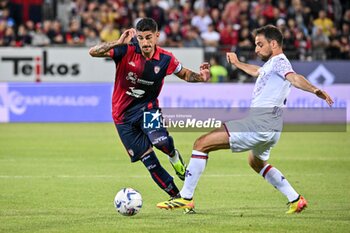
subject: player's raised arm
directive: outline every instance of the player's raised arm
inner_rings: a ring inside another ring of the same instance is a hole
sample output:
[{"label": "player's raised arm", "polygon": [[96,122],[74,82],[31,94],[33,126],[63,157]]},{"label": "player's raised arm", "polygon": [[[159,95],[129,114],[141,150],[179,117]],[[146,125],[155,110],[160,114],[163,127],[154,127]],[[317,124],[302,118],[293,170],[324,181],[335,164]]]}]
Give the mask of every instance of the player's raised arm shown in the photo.
[{"label": "player's raised arm", "polygon": [[181,80],[182,79],[188,82],[207,82],[210,78],[210,69],[209,71],[210,66],[209,63],[205,63],[207,62],[200,64],[200,73],[197,73],[191,70],[184,67],[181,69],[182,70],[174,75],[178,76]]},{"label": "player's raised arm", "polygon": [[128,44],[131,40],[136,34],[134,27],[123,32],[119,39],[114,41],[102,43],[90,48],[89,53],[92,57],[110,57],[110,50],[115,47],[122,44]]},{"label": "player's raised arm", "polygon": [[299,74],[295,73],[290,73],[286,75],[286,79],[291,82],[292,85],[299,89],[313,93],[319,97],[320,98],[326,101],[329,106],[331,106],[334,102],[330,96],[324,91],[319,89],[313,85],[303,76]]},{"label": "player's raised arm", "polygon": [[255,65],[244,63],[238,60],[236,53],[232,52],[230,52],[226,54],[227,61],[228,63],[233,65],[237,67],[237,68],[242,70],[246,73],[254,77],[258,77],[259,73],[259,71],[258,71],[260,67]]}]

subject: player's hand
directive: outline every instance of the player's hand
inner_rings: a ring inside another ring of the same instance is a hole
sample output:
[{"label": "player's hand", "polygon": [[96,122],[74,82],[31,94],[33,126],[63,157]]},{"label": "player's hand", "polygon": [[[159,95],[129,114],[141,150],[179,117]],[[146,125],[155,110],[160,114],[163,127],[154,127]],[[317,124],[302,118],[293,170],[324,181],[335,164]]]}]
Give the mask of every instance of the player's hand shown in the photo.
[{"label": "player's hand", "polygon": [[206,82],[210,80],[210,64],[206,62],[205,62],[201,64],[200,67],[200,74],[203,80],[203,82]]},{"label": "player's hand", "polygon": [[324,91],[319,89],[316,89],[314,92],[318,97],[325,100],[329,106],[333,106],[332,105],[334,102],[330,96]]},{"label": "player's hand", "polygon": [[130,29],[125,30],[120,37],[118,41],[121,44],[128,44],[131,40],[136,34],[136,30],[134,28],[130,28]]},{"label": "player's hand", "polygon": [[239,63],[238,57],[237,57],[236,53],[232,52],[228,52],[230,53],[226,53],[226,58],[228,63],[230,64],[237,65],[235,64]]}]

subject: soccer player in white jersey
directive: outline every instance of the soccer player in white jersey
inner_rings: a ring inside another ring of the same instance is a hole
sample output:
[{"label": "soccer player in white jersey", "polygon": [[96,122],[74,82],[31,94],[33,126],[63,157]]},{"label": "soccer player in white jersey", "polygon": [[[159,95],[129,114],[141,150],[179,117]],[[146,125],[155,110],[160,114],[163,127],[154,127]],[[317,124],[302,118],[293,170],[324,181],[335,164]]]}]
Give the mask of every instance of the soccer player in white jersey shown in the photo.
[{"label": "soccer player in white jersey", "polygon": [[255,52],[262,60],[266,62],[262,67],[245,63],[239,61],[235,53],[227,53],[227,61],[252,76],[257,77],[251,103],[250,114],[247,118],[240,120],[228,121],[222,127],[200,137],[194,143],[192,154],[186,173],[184,185],[179,196],[168,201],[158,203],[156,207],[167,209],[174,209],[181,208],[189,210],[194,209],[193,195],[200,177],[206,166],[209,152],[222,149],[230,149],[234,152],[250,151],[248,161],[250,166],[268,182],[285,196],[289,202],[288,214],[301,212],[307,205],[306,199],[298,193],[295,190],[280,171],[268,163],[271,148],[276,144],[279,139],[282,127],[282,121],[281,110],[292,85],[297,88],[314,94],[327,102],[330,107],[333,103],[333,99],[324,91],[314,86],[301,75],[294,72],[289,61],[283,53],[282,47],[283,39],[282,33],[274,26],[268,25],[255,30]]}]

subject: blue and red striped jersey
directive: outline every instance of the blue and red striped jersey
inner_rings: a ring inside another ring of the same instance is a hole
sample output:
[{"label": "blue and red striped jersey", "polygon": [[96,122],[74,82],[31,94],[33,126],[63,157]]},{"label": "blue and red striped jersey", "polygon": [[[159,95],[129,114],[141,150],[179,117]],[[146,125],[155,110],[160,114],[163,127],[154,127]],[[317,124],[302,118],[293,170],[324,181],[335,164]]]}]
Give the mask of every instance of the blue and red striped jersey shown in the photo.
[{"label": "blue and red striped jersey", "polygon": [[165,76],[170,74],[179,72],[182,68],[180,63],[174,56],[173,54],[165,50],[160,47],[156,46],[154,56],[149,59],[144,57],[139,46],[136,42],[135,44],[121,45],[116,47],[111,50],[111,57],[114,61],[116,65],[116,71],[114,89],[112,99],[112,113],[113,119],[116,124],[127,122],[129,120],[139,116],[147,109],[158,107],[158,97],[163,85]]}]

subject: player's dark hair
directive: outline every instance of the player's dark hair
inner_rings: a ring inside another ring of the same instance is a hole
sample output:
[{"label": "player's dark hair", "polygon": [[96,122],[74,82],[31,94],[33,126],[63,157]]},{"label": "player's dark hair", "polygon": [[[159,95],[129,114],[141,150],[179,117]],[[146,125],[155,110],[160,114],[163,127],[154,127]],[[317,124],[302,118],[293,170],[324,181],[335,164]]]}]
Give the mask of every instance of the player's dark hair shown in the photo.
[{"label": "player's dark hair", "polygon": [[264,35],[267,40],[267,41],[276,40],[278,44],[278,45],[282,47],[283,43],[283,36],[281,31],[276,27],[272,25],[268,25],[261,27],[255,30],[254,35],[256,35],[260,34]]},{"label": "player's dark hair", "polygon": [[139,20],[136,26],[136,30],[139,31],[143,32],[146,31],[157,32],[158,30],[158,26],[156,22],[151,18],[141,18],[143,19]]}]

